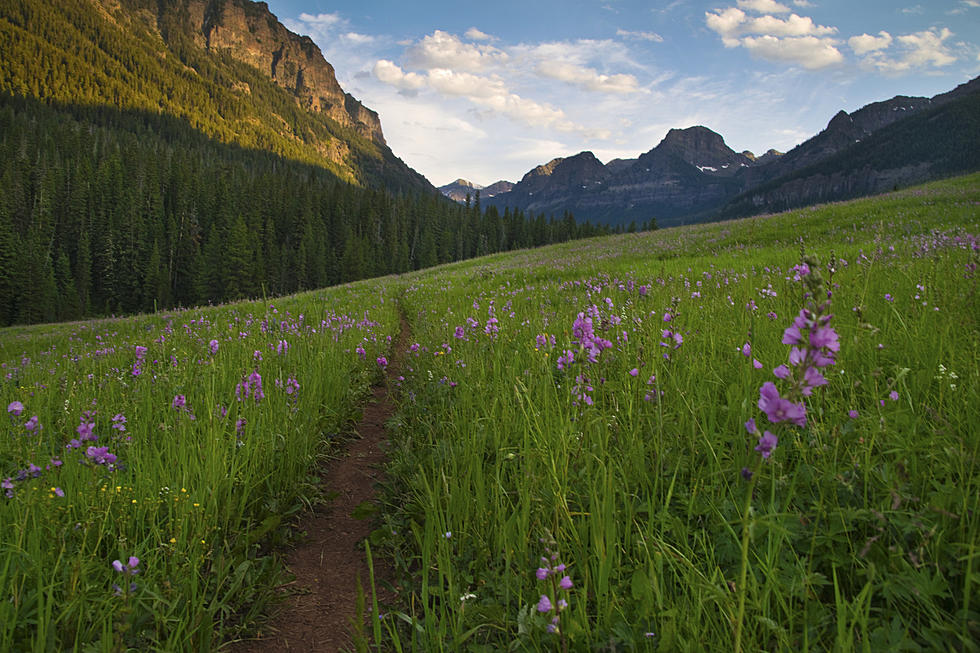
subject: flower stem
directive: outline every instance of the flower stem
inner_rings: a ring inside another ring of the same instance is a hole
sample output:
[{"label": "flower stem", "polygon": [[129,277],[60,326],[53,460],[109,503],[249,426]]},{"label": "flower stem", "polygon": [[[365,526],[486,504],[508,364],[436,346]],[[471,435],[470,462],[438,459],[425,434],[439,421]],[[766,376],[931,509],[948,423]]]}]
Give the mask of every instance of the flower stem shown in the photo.
[{"label": "flower stem", "polygon": [[748,482],[742,516],[742,527],[741,558],[739,576],[736,586],[736,591],[738,595],[738,604],[734,636],[734,653],[741,653],[741,640],[745,609],[745,602],[747,591],[747,579],[750,533],[750,515],[753,492],[756,484],[761,463],[761,457],[755,464],[752,475]]}]

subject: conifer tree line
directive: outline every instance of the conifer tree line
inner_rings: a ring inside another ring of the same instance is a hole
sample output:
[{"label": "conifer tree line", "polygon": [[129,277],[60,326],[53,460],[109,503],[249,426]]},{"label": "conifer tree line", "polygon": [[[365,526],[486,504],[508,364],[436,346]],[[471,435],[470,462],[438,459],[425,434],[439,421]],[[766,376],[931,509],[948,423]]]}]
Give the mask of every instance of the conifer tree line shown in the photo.
[{"label": "conifer tree line", "polygon": [[577,223],[569,213],[556,218],[481,207],[478,201],[462,206],[433,193],[400,193],[351,185],[322,167],[285,159],[275,154],[218,143],[160,114],[50,104],[9,94],[0,96],[0,325],[56,321],[227,301],[241,298],[279,295],[375,276],[403,272],[481,255],[608,233],[609,228]]}]

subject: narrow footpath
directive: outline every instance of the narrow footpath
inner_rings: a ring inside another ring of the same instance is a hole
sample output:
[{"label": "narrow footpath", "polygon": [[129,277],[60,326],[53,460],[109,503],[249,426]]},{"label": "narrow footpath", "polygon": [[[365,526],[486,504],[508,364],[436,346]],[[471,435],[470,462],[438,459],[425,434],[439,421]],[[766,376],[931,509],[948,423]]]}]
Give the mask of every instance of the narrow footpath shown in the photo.
[{"label": "narrow footpath", "polygon": [[[362,417],[354,428],[357,435],[321,471],[321,486],[331,499],[306,517],[301,526],[307,533],[286,556],[287,567],[296,580],[279,589],[288,596],[276,607],[265,632],[257,639],[238,642],[226,649],[235,653],[259,653],[293,651],[308,653],[331,653],[354,650],[351,632],[355,616],[358,580],[365,594],[365,615],[370,615],[371,607],[370,577],[363,542],[372,530],[372,518],[354,518],[357,507],[376,499],[375,485],[382,479],[387,435],[385,425],[396,410],[388,392],[403,362],[409,336],[408,322],[402,318],[399,335],[393,345],[385,384],[376,386],[363,406]],[[385,561],[375,558],[373,562],[379,600],[384,601],[393,573]]]}]

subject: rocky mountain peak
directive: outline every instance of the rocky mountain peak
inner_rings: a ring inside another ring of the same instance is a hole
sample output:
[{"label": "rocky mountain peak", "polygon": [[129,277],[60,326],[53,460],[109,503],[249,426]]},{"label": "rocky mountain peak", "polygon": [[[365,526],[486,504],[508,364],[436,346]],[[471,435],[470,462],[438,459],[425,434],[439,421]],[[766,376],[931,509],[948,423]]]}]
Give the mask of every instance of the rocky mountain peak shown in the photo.
[{"label": "rocky mountain peak", "polygon": [[[283,26],[269,10],[266,3],[247,0],[186,0],[186,13],[181,12],[187,31],[198,44],[214,52],[225,52],[235,59],[256,68],[278,85],[290,91],[301,106],[313,112],[321,112],[338,123],[379,144],[385,144],[378,115],[342,89],[337,81],[333,67],[325,60],[318,46],[307,36],[296,35]],[[163,14],[180,12],[179,3],[161,3],[159,9],[162,24],[171,20],[163,20]]]}]

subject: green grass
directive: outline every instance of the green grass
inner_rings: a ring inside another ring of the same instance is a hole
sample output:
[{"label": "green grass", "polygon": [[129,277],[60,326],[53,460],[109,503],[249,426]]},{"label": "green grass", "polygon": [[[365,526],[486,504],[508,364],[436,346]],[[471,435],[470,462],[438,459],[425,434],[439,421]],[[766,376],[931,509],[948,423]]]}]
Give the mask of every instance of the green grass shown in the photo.
[{"label": "green grass", "polygon": [[[0,403],[23,402],[26,410],[0,434],[0,480],[11,476],[12,498],[0,497],[0,650],[208,650],[255,622],[282,570],[271,551],[302,506],[316,499],[310,475],[355,408],[405,314],[415,343],[406,356],[383,509],[370,548],[374,561],[388,557],[399,571],[396,604],[373,606],[373,588],[364,588],[364,608],[379,613],[368,633],[379,650],[424,651],[979,650],[978,600],[980,365],[977,282],[980,174],[873,198],[733,222],[631,234],[502,255],[276,300],[127,319],[0,330]],[[782,334],[805,304],[805,285],[790,268],[813,256],[832,294],[831,325],[839,335],[840,352],[806,402],[807,426],[771,425],[757,404],[763,382],[789,387],[771,373],[790,354]],[[66,449],[84,412],[91,410],[99,442],[119,457],[114,470],[84,461],[86,448]],[[592,314],[595,333],[611,343],[589,363],[572,330],[578,313]],[[744,425],[751,417],[780,440],[764,462]],[[237,400],[236,387],[255,369],[261,374],[266,398]],[[139,556],[141,573],[131,579],[111,566]],[[538,611],[542,595],[568,603],[559,613]],[[137,345],[149,348],[139,376],[131,374]],[[563,571],[538,581],[535,569],[560,565]],[[23,424],[36,414],[44,429],[31,436]],[[126,432],[111,428],[116,413],[126,415]],[[41,476],[15,480],[32,463]],[[172,404],[182,394],[195,417]],[[287,379],[298,379],[299,392],[286,394]],[[571,350],[575,362],[557,364]]]}]

